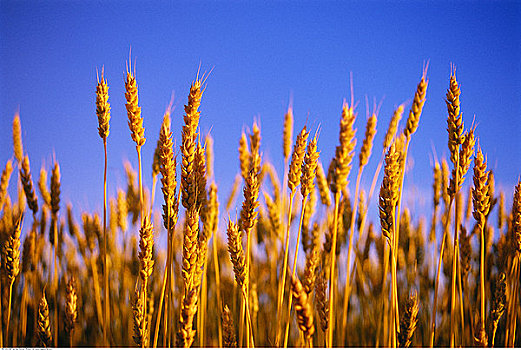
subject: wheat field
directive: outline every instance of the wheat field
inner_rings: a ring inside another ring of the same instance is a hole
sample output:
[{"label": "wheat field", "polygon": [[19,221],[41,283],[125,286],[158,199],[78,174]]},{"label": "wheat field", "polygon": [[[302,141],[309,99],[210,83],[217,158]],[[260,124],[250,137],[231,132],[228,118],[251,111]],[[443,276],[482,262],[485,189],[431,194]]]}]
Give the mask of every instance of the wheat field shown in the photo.
[{"label": "wheat field", "polygon": [[[339,107],[337,145],[332,159],[321,158],[320,126],[294,125],[292,105],[281,118],[283,168],[276,168],[263,154],[262,131],[258,120],[241,133],[235,163],[238,170],[232,189],[219,189],[213,165],[231,160],[214,158],[212,135],[200,133],[200,125],[207,117],[199,111],[204,102],[204,90],[212,88],[207,74],[197,75],[189,88],[184,105],[182,130],[171,130],[172,104],[166,109],[158,136],[145,135],[147,120],[142,117],[135,68],[128,63],[124,85],[129,131],[136,148],[134,164],[110,158],[110,167],[125,167],[126,187],[114,189],[118,196],[107,198],[107,156],[111,149],[110,127],[111,111],[109,85],[102,70],[93,80],[92,118],[98,117],[98,131],[105,155],[93,151],[93,157],[104,160],[104,174],[98,174],[100,192],[104,191],[102,212],[77,211],[79,204],[60,201],[61,173],[58,159],[48,168],[32,169],[22,141],[22,117],[16,113],[13,120],[13,154],[3,167],[0,182],[0,242],[1,248],[0,347],[173,347],[424,347],[521,346],[521,336],[516,332],[521,296],[521,181],[508,192],[496,191],[494,174],[487,164],[487,150],[480,147],[478,121],[463,120],[460,103],[460,88],[454,68],[447,78],[446,101],[430,101],[428,71],[425,65],[416,88],[411,85],[410,103],[400,104],[391,116],[379,115],[379,107],[367,108],[365,130],[356,130],[353,123],[364,116],[354,98]],[[432,192],[422,194],[433,206],[428,214],[415,212],[403,180],[410,175],[407,162],[425,103],[446,104],[447,140],[435,145],[439,154],[449,154],[448,159],[436,159],[432,168]],[[142,172],[152,170],[153,184],[144,184]],[[378,128],[385,136],[383,144],[372,144]],[[153,154],[153,164],[142,164],[142,153]],[[377,164],[375,173],[363,172],[369,163]],[[166,246],[157,245],[159,236],[166,237]],[[372,184],[365,189],[362,176]],[[160,203],[162,210],[153,210],[154,203]]]}]

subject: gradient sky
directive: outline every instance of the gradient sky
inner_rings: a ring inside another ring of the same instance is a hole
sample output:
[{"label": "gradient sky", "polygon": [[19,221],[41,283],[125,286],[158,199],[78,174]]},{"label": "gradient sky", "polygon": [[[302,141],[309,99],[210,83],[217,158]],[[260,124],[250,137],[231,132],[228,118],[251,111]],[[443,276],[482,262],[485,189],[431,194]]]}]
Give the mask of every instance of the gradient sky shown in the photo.
[{"label": "gradient sky", "polygon": [[100,210],[102,206],[103,146],[97,130],[95,107],[96,70],[104,66],[112,109],[108,142],[109,164],[109,195],[125,185],[124,158],[137,167],[136,147],[130,136],[124,104],[124,75],[130,47],[135,60],[140,102],[147,140],[143,148],[144,183],[151,187],[151,164],[163,113],[175,91],[172,130],[179,146],[183,110],[190,84],[198,71],[211,71],[202,101],[200,125],[203,134],[210,130],[215,140],[215,172],[222,204],[238,169],[237,149],[241,130],[250,126],[255,117],[261,121],[263,156],[272,160],[282,176],[282,134],[283,116],[292,95],[295,115],[295,133],[307,122],[311,128],[321,127],[319,146],[322,161],[327,167],[338,142],[338,127],[343,98],[350,99],[349,74],[353,74],[355,101],[359,101],[357,123],[358,150],[362,142],[366,118],[365,98],[382,102],[375,141],[376,149],[365,172],[364,184],[368,185],[380,156],[382,140],[393,110],[399,104],[412,99],[425,62],[429,60],[427,99],[417,133],[413,136],[409,153],[414,166],[406,177],[405,187],[415,190],[417,204],[431,206],[431,195],[433,146],[439,158],[447,155],[446,108],[444,100],[449,81],[450,63],[456,64],[465,126],[469,128],[475,116],[479,141],[496,176],[497,187],[506,189],[508,204],[521,171],[521,3],[496,1],[411,2],[407,1],[327,2],[181,2],[46,2],[1,0],[0,5],[0,162],[2,169],[12,154],[11,122],[16,109],[20,109],[24,148],[29,155],[33,174],[37,177],[42,161],[49,167],[54,152],[62,169],[62,201],[72,201],[75,209]]}]

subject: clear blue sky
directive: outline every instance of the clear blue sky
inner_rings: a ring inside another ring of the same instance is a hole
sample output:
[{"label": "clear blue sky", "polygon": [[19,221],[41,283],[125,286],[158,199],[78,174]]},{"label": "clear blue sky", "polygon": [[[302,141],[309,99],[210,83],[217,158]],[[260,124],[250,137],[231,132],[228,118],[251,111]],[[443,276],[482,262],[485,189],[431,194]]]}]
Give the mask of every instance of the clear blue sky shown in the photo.
[{"label": "clear blue sky", "polygon": [[203,132],[211,130],[215,140],[215,171],[222,203],[238,170],[237,149],[241,128],[251,125],[255,116],[260,118],[262,130],[262,152],[282,170],[281,142],[283,116],[292,95],[295,114],[295,129],[300,129],[306,121],[314,128],[321,124],[319,144],[322,162],[327,166],[338,142],[338,124],[343,99],[350,96],[349,73],[353,72],[355,100],[359,101],[357,127],[358,151],[365,126],[365,98],[383,100],[375,143],[377,148],[364,175],[367,184],[376,165],[383,137],[394,106],[412,98],[425,61],[429,60],[427,100],[417,133],[413,136],[410,151],[415,166],[406,179],[406,186],[416,186],[430,206],[432,174],[431,168],[432,144],[439,156],[447,155],[446,110],[444,99],[449,80],[450,64],[455,63],[462,92],[461,99],[464,122],[469,127],[475,115],[479,140],[495,173],[498,186],[504,186],[510,204],[513,188],[521,172],[521,6],[519,2],[486,1],[416,2],[401,1],[337,2],[182,2],[46,2],[1,0],[0,5],[0,161],[2,168],[12,155],[11,122],[16,109],[20,109],[25,150],[29,155],[35,177],[43,160],[49,166],[53,151],[61,165],[63,201],[73,201],[76,209],[100,210],[102,206],[103,148],[97,129],[95,110],[96,70],[104,66],[108,82],[112,116],[108,141],[109,163],[109,194],[114,194],[117,186],[125,186],[123,158],[137,165],[135,145],[131,139],[124,104],[124,74],[130,46],[135,61],[145,132],[143,171],[145,184],[151,187],[151,163],[163,112],[175,90],[174,136],[179,145],[183,108],[189,88],[200,64],[203,72],[213,68],[202,100],[200,125]]}]

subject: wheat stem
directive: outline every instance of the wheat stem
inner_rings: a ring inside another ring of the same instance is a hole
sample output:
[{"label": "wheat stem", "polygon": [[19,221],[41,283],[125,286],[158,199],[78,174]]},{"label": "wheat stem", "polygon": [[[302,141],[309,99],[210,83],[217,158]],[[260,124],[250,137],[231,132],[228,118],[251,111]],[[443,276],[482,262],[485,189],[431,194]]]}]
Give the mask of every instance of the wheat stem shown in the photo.
[{"label": "wheat stem", "polygon": [[109,316],[109,304],[110,306],[109,297],[108,268],[107,259],[107,237],[106,222],[107,200],[107,145],[106,138],[103,139],[104,151],[104,195],[103,218],[103,225],[104,247],[104,282],[105,296],[104,325],[103,329],[104,339],[104,343],[106,347],[109,347],[110,345],[108,341]]},{"label": "wheat stem", "polygon": [[286,275],[287,268],[288,262],[289,238],[290,226],[291,222],[290,220],[292,213],[292,208],[295,194],[296,190],[291,191],[289,204],[288,211],[288,218],[286,230],[285,235],[285,241],[284,256],[282,272],[282,277],[280,281],[279,293],[277,309],[277,314],[278,322],[276,339],[275,346],[280,346],[281,335],[282,327],[282,308],[284,295]]},{"label": "wheat stem", "polygon": [[[350,291],[350,284],[351,274],[349,273],[350,269],[351,256],[354,232],[354,228],[355,224],[358,206],[359,192],[360,182],[364,166],[360,166],[358,171],[355,188],[355,195],[353,207],[351,217],[351,221],[349,239],[348,252],[346,266],[346,279],[344,291],[343,310],[342,317],[341,340],[339,345],[346,346],[344,342],[347,324],[347,316],[348,306]],[[355,267],[353,266],[353,272]]]},{"label": "wheat stem", "polygon": [[[13,278],[9,284],[8,304],[8,308],[7,311],[8,311],[7,315],[6,334],[6,342],[8,342],[9,338],[9,329],[11,312],[12,294],[12,290],[14,282],[14,280]],[[13,334],[13,341],[14,343],[15,334]]]},{"label": "wheat stem", "polygon": [[446,211],[446,218],[443,239],[442,237],[440,252],[438,259],[438,265],[436,278],[434,295],[433,308],[431,316],[431,329],[429,346],[432,348],[434,346],[434,342],[436,326],[435,320],[436,314],[438,293],[439,279],[440,275],[444,249],[445,245],[446,236],[448,231],[448,226],[450,222],[450,213],[453,201],[452,197],[449,201],[448,207]]},{"label": "wheat stem", "polygon": [[[296,270],[298,254],[303,219],[306,206],[308,198],[305,196],[302,201],[302,208],[299,223],[296,242],[295,251],[295,255],[292,270],[292,279],[296,278]],[[289,333],[289,328],[291,321],[291,309],[292,303],[293,293],[289,292],[288,309],[288,313],[285,331],[284,344],[283,348],[287,348],[287,345]]]},{"label": "wheat stem", "polygon": [[[454,235],[453,260],[452,263],[451,291],[450,326],[450,347],[455,347],[455,314],[454,307],[455,309],[456,289],[456,267],[459,260],[459,239],[458,235],[459,221],[458,209],[459,211],[459,201],[455,200],[455,212]],[[457,156],[454,166],[455,175],[454,176],[454,193],[451,193],[451,196],[454,201],[458,193],[459,185],[459,162],[460,164],[459,156]],[[460,298],[460,304],[462,301]]]},{"label": "wheat stem", "polygon": [[328,346],[333,348],[333,330],[334,326],[333,321],[333,300],[334,294],[333,281],[335,277],[336,250],[337,240],[338,222],[339,208],[340,196],[340,192],[336,190],[335,195],[334,222],[332,244],[330,256],[330,272],[329,281],[330,285],[329,294],[329,318],[328,325],[329,323],[328,332]]}]

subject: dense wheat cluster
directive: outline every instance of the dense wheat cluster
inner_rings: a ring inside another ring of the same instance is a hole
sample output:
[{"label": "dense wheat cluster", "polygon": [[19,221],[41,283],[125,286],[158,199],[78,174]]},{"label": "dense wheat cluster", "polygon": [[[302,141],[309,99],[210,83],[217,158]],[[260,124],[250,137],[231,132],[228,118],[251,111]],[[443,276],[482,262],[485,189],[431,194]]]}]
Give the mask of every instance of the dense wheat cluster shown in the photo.
[{"label": "dense wheat cluster", "polygon": [[[214,179],[213,137],[201,134],[201,125],[213,125],[204,111],[205,77],[197,77],[187,89],[182,130],[171,130],[171,105],[165,112],[158,137],[147,135],[153,141],[145,144],[145,126],[151,122],[141,116],[136,75],[129,63],[124,83],[129,132],[137,150],[136,158],[125,164],[126,188],[111,189],[117,198],[107,198],[107,154],[111,151],[109,83],[102,74],[92,88],[92,118],[98,117],[98,132],[104,145],[105,173],[99,175],[99,189],[104,188],[103,213],[78,211],[82,203],[64,203],[59,196],[67,178],[61,176],[58,158],[51,168],[31,169],[30,156],[23,151],[23,117],[17,113],[13,120],[13,156],[3,165],[0,181],[0,244],[1,250],[0,347],[22,346],[253,347],[316,347],[521,346],[521,337],[515,328],[521,317],[521,181],[509,192],[496,192],[494,175],[487,161],[487,150],[480,147],[477,127],[465,128],[460,99],[462,92],[453,68],[447,80],[446,101],[429,101],[429,82],[426,66],[415,89],[411,85],[410,106],[401,103],[392,115],[378,115],[378,107],[362,119],[355,100],[338,106],[338,143],[331,159],[323,159],[319,131],[307,125],[294,125],[292,105],[280,117],[284,169],[279,169],[263,156],[262,131],[257,120],[238,137],[237,175],[232,189],[221,190]],[[421,116],[424,104],[447,104],[447,138],[449,160],[434,160],[431,193],[423,193],[432,205],[427,217],[409,207],[415,199],[404,198],[407,156],[422,125]],[[141,154],[154,153],[153,164],[142,165],[153,173],[151,191],[142,180]],[[385,134],[383,146],[372,143],[377,131]],[[362,173],[368,163],[378,164],[374,173]],[[372,179],[370,188],[362,186],[362,176]],[[166,246],[157,245],[159,235],[166,235]],[[360,132],[353,126],[361,121],[366,127]],[[162,196],[155,196],[156,183],[160,183]],[[400,125],[401,117],[408,108],[407,120]],[[122,164],[111,158],[112,168]],[[361,140],[359,154],[356,150],[357,140]]]}]

